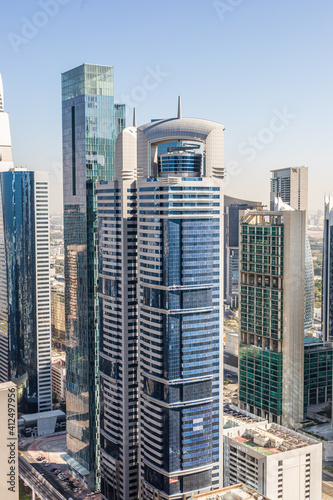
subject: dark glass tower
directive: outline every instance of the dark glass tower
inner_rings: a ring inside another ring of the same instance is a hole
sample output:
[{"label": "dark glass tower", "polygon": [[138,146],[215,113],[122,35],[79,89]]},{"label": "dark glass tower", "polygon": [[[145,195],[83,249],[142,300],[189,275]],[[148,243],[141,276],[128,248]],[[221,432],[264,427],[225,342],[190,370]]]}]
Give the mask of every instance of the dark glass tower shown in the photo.
[{"label": "dark glass tower", "polygon": [[65,302],[67,369],[67,442],[68,454],[89,472],[87,476],[88,487],[93,488],[99,486],[99,373],[98,350],[99,334],[98,281],[98,245],[97,202],[95,182],[113,180],[115,173],[115,140],[125,124],[125,105],[114,105],[113,67],[84,64],[62,74],[63,157],[64,170],[64,235],[65,257]]},{"label": "dark glass tower", "polygon": [[52,410],[51,357],[51,317],[49,266],[49,224],[48,201],[48,173],[26,171],[22,169],[14,169],[0,173],[0,382],[11,380],[17,384],[18,394],[18,412],[31,413]]}]

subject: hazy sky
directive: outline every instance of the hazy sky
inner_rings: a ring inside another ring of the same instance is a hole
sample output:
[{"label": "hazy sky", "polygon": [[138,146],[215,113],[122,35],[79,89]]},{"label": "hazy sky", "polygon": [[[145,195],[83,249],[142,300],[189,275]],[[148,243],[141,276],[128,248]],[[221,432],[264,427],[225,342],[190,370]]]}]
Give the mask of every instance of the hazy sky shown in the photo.
[{"label": "hazy sky", "polygon": [[51,171],[52,192],[51,207],[53,211],[62,209],[61,160],[61,106],[60,73],[86,62],[115,66],[115,94],[117,102],[136,103],[138,125],[154,118],[176,116],[177,95],[182,94],[183,116],[198,117],[220,122],[225,125],[225,163],[231,174],[226,186],[226,194],[268,202],[270,169],[304,165],[309,167],[309,209],[322,209],[324,192],[333,191],[332,151],[333,93],[332,51],[333,47],[333,2],[329,0],[166,0],[17,0],[1,2],[0,65],[5,93],[5,108],[10,114],[14,162],[32,169],[47,169]]}]

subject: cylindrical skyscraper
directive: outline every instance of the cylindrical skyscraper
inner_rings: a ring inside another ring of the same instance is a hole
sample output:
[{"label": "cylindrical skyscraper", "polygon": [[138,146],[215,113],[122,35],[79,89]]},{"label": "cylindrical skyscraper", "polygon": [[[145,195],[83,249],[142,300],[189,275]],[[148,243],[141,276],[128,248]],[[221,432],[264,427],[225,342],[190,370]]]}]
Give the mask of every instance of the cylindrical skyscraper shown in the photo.
[{"label": "cylindrical skyscraper", "polygon": [[[119,135],[116,151],[116,182],[99,185],[100,248],[101,311],[102,443],[102,498],[135,499],[139,491],[141,499],[168,498],[180,499],[194,491],[209,491],[222,485],[223,408],[220,400],[223,384],[223,342],[222,285],[223,195],[222,191],[223,165],[223,125],[205,120],[181,118],[181,113],[177,119],[156,121],[140,127],[129,127]],[[180,146],[169,147],[166,153],[158,154],[159,145],[176,141]],[[133,487],[130,491],[126,490],[125,476],[128,469]],[[137,492],[133,474],[135,462],[138,466]],[[138,361],[138,380],[132,367]],[[133,278],[137,278],[137,287],[133,287]]]}]

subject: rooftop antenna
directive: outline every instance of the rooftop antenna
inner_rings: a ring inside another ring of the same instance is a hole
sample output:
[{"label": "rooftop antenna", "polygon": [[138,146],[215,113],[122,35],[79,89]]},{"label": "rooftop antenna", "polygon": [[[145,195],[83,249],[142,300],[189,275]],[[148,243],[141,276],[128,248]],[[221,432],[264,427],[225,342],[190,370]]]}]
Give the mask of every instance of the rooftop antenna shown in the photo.
[{"label": "rooftop antenna", "polygon": [[182,118],[182,109],[181,100],[181,96],[178,96],[178,111],[177,118],[180,119]]},{"label": "rooftop antenna", "polygon": [[0,72],[0,112],[3,112],[4,110],[4,103],[3,90],[3,86],[1,74]]},{"label": "rooftop antenna", "polygon": [[133,127],[137,127],[136,111],[136,107],[134,107],[133,110]]}]

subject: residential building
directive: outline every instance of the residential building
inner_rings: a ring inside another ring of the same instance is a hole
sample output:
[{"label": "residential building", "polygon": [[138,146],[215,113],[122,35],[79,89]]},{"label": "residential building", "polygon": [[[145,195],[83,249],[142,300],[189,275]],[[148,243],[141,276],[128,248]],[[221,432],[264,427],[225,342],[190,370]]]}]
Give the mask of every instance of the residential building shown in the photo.
[{"label": "residential building", "polygon": [[204,493],[192,496],[191,500],[201,499],[202,500],[271,500],[256,491],[248,486],[241,484],[235,484],[237,485],[228,486],[210,493]]},{"label": "residential building", "polygon": [[293,500],[298,499],[321,500],[322,462],[322,445],[319,441],[276,424],[264,422],[246,424],[229,428],[224,430],[224,485],[243,483],[266,496],[271,500]]},{"label": "residential building", "polygon": [[292,211],[284,205],[280,211],[248,211],[241,217],[240,288],[239,373],[239,397],[240,407],[278,424],[293,428],[303,420],[304,398],[304,329],[305,255],[305,211]]},{"label": "residential building", "polygon": [[64,201],[65,309],[67,381],[66,399],[67,417],[67,447],[69,456],[88,472],[88,482],[92,490],[100,486],[99,469],[99,423],[100,413],[99,390],[99,315],[98,292],[98,238],[96,181],[113,180],[115,173],[115,140],[125,124],[125,106],[114,104],[114,88],[113,67],[84,64],[62,74],[63,161]]},{"label": "residential building", "polygon": [[328,341],[333,341],[333,198],[330,196],[326,196],[324,204],[324,229],[323,252],[322,292],[322,326],[323,340]]},{"label": "residential building", "polygon": [[56,348],[65,351],[65,283],[53,279],[51,286],[51,319],[52,341],[52,345]]},{"label": "residential building", "polygon": [[259,202],[244,200],[235,198],[225,195],[224,198],[224,298],[227,304],[234,308],[238,308],[239,280],[239,212],[249,209],[261,209],[262,204]]},{"label": "residential building", "polygon": [[27,413],[52,410],[51,353],[51,312],[50,289],[49,236],[49,173],[37,172],[14,168],[8,171],[0,172],[0,273],[0,316],[1,320],[0,333],[0,379],[3,382],[11,379],[17,386],[18,396],[18,412]]},{"label": "residential building", "polygon": [[301,167],[290,167],[276,170],[272,170],[270,204],[270,210],[273,211],[275,207],[275,198],[280,198],[295,210],[303,210],[308,211],[308,168],[303,166]]},{"label": "residential building", "polygon": [[[1,427],[0,440],[0,493],[2,497],[7,500],[19,500],[18,454],[18,438],[17,415],[17,389],[13,382],[0,383],[0,423]],[[0,110],[1,108],[1,93],[0,95]]]},{"label": "residential building", "polygon": [[[222,487],[223,412],[219,397],[223,384],[223,316],[220,306],[223,289],[222,245],[223,241],[223,125],[205,120],[182,118],[180,106],[177,118],[152,122],[140,127],[128,127],[118,137],[116,149],[116,181],[98,184],[100,251],[100,301],[101,323],[100,341],[101,401],[101,448],[102,498],[125,500],[139,498],[181,499],[195,491]],[[159,144],[182,140],[181,145],[159,154]]]}]

